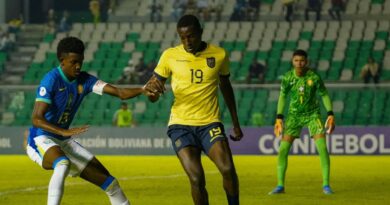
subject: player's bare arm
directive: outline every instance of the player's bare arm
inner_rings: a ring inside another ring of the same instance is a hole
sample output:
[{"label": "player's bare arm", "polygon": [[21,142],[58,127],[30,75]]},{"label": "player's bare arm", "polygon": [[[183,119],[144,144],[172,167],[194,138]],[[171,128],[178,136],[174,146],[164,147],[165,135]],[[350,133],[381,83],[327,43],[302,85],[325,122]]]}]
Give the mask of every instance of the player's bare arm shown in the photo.
[{"label": "player's bare arm", "polygon": [[237,113],[236,107],[235,98],[231,84],[228,76],[220,76],[220,89],[223,95],[226,104],[230,112],[233,124],[233,135],[230,135],[230,138],[235,141],[238,141],[242,139],[243,135],[238,118]]},{"label": "player's bare arm", "polygon": [[104,86],[103,92],[112,96],[114,96],[119,98],[122,100],[126,100],[137,96],[141,94],[143,94],[147,96],[153,96],[158,94],[156,93],[150,92],[143,88],[119,88],[109,84],[105,85],[107,86]]},{"label": "player's bare arm", "polygon": [[36,101],[38,102],[35,102],[32,119],[33,125],[36,127],[44,129],[46,131],[66,137],[70,137],[71,136],[80,134],[87,131],[89,127],[90,126],[84,125],[86,126],[77,127],[68,129],[64,129],[60,127],[54,125],[48,122],[44,117],[44,116],[48,109],[50,105],[44,102]]}]

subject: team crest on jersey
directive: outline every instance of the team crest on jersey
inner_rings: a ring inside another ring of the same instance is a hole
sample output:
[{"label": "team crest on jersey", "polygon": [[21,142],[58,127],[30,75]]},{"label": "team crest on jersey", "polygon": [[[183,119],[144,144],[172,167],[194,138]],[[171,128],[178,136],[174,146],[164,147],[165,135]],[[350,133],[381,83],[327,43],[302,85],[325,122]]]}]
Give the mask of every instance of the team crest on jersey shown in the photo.
[{"label": "team crest on jersey", "polygon": [[210,57],[212,58],[208,58],[206,59],[208,67],[213,68],[215,67],[216,63],[216,61],[214,57]]},{"label": "team crest on jersey", "polygon": [[310,78],[307,82],[308,85],[311,86],[313,85],[313,82]]},{"label": "team crest on jersey", "polygon": [[78,94],[82,94],[84,89],[82,84],[79,84],[78,87]]}]

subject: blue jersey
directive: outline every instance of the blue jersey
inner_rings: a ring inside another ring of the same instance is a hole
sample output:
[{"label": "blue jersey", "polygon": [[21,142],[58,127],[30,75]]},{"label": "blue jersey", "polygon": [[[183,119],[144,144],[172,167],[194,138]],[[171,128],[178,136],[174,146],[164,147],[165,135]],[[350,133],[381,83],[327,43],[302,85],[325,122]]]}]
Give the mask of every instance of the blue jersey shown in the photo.
[{"label": "blue jersey", "polygon": [[[86,72],[81,72],[77,79],[70,81],[67,78],[60,67],[56,67],[45,75],[36,91],[36,101],[40,101],[49,104],[49,108],[44,117],[50,123],[61,128],[68,129],[84,97],[91,92],[98,79]],[[46,135],[54,137],[58,139],[65,139],[65,137],[52,133],[46,131],[40,128],[33,127],[30,131],[30,138],[41,135]]]}]

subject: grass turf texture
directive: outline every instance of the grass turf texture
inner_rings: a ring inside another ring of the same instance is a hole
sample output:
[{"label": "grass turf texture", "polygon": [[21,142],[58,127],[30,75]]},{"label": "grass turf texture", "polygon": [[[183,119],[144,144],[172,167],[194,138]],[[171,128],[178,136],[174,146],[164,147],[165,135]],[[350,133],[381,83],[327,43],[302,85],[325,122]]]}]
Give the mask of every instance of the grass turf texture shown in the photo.
[{"label": "grass turf texture", "polygon": [[[336,194],[328,196],[322,193],[319,159],[317,156],[290,156],[286,179],[286,194],[274,196],[266,195],[276,186],[276,156],[233,156],[240,181],[240,200],[242,205],[295,204],[357,205],[369,204],[375,205],[388,204],[390,199],[388,192],[390,188],[390,156],[331,156],[331,184]],[[119,181],[124,191],[130,199],[132,204],[139,205],[192,205],[188,180],[182,169],[176,156],[98,156],[99,159]],[[0,171],[0,205],[17,205],[22,204],[37,205],[46,204],[47,187],[52,171],[45,171],[25,156],[2,156],[0,158],[1,165]],[[62,202],[63,205],[84,204],[91,204],[108,205],[109,201],[104,192],[97,187],[79,178],[68,177],[66,181],[65,192]],[[215,205],[227,204],[222,185],[221,177],[213,164],[207,158],[203,158],[207,187],[209,194],[210,204]]]}]

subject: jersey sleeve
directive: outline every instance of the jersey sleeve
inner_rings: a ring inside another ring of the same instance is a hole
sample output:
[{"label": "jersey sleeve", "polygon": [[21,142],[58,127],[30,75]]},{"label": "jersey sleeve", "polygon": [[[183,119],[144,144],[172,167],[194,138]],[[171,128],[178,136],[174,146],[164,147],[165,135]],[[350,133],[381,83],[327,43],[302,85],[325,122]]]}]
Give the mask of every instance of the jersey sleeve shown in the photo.
[{"label": "jersey sleeve", "polygon": [[318,92],[320,96],[323,96],[328,94],[328,92],[325,86],[323,81],[322,80],[320,76],[318,76],[318,80],[317,85]]},{"label": "jersey sleeve", "polygon": [[101,80],[100,80],[96,77],[87,73],[85,73],[86,77],[85,84],[84,86],[86,90],[86,94],[87,93],[93,92],[99,95],[102,95],[103,93],[103,89],[104,87],[107,83]]},{"label": "jersey sleeve", "polygon": [[169,55],[168,51],[164,51],[160,58],[158,63],[154,71],[157,75],[163,78],[169,78],[171,74],[171,70],[169,66]]},{"label": "jersey sleeve", "polygon": [[224,50],[223,49],[224,55],[223,62],[222,62],[220,71],[220,75],[225,76],[229,76],[230,74],[229,61],[229,57],[226,51]]},{"label": "jersey sleeve", "polygon": [[288,76],[286,73],[282,78],[281,86],[280,91],[280,95],[286,96],[290,89],[290,85]]},{"label": "jersey sleeve", "polygon": [[48,73],[42,80],[40,84],[37,89],[36,94],[36,101],[44,102],[50,104],[52,103],[52,99],[54,95],[55,86],[55,82],[56,82],[53,77],[51,77]]}]

